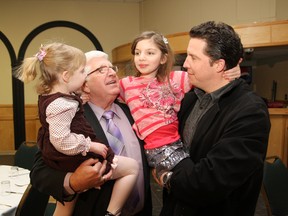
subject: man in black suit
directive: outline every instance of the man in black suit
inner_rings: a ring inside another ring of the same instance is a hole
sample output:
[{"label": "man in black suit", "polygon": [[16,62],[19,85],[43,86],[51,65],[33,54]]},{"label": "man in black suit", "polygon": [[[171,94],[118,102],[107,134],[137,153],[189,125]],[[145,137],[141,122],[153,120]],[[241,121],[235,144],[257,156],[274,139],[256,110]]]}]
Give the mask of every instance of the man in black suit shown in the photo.
[{"label": "man in black suit", "polygon": [[[87,80],[83,88],[91,100],[84,105],[85,115],[94,130],[97,137],[103,143],[108,145],[109,136],[106,131],[106,120],[102,117],[103,111],[112,109],[116,114],[113,119],[116,125],[118,124],[124,139],[124,150],[122,155],[133,158],[138,161],[140,167],[138,179],[135,187],[122,210],[121,216],[128,216],[132,215],[143,216],[148,216],[152,215],[152,206],[149,176],[149,170],[143,150],[143,144],[136,136],[132,128],[133,120],[128,107],[124,104],[119,103],[116,99],[119,93],[119,80],[116,74],[117,70],[108,59],[108,55],[99,51],[91,51],[86,54],[87,60],[86,69],[88,73]],[[103,164],[96,160],[90,159],[82,163],[74,173],[67,173],[51,169],[43,162],[40,151],[36,156],[36,161],[30,175],[32,185],[42,192],[51,195],[58,201],[67,201],[74,198],[75,194],[79,194],[73,215],[97,215],[101,216],[105,214],[109,202],[113,187],[114,181],[107,181],[104,185],[104,180],[111,177],[111,173],[103,175],[105,168],[105,161]],[[137,191],[140,196],[138,201],[133,196]],[[101,186],[101,189],[94,189]]]},{"label": "man in black suit", "polygon": [[270,126],[269,115],[267,107],[263,100],[253,92],[244,80],[239,79],[229,82],[223,78],[224,71],[236,66],[242,57],[243,49],[240,38],[230,25],[222,23],[216,23],[211,21],[193,27],[190,32],[190,38],[187,50],[187,56],[183,66],[187,69],[190,82],[194,87],[193,91],[186,94],[182,102],[179,114],[180,132],[184,145],[189,152],[190,157],[183,160],[170,172],[164,176],[162,183],[171,190],[165,194],[161,216],[206,216],[210,215],[233,216],[253,216],[262,181],[264,160],[266,155]]}]

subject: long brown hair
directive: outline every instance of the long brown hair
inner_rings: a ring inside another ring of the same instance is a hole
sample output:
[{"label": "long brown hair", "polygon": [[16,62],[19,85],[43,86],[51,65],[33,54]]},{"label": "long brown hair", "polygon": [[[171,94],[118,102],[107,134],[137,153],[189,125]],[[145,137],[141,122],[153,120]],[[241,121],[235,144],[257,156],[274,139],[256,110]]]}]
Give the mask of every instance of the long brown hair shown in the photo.
[{"label": "long brown hair", "polygon": [[[139,42],[146,39],[152,39],[155,44],[160,50],[162,54],[162,58],[166,57],[167,59],[165,63],[160,65],[158,69],[158,71],[156,77],[159,82],[163,82],[167,80],[169,81],[169,75],[171,71],[174,64],[174,55],[172,50],[169,44],[167,39],[162,35],[153,31],[146,31],[142,33],[137,37],[136,37],[132,43],[131,48],[131,54],[135,57],[135,50],[138,43]],[[141,74],[136,68],[134,61],[134,58],[132,64],[136,72],[136,76],[140,76]]]}]

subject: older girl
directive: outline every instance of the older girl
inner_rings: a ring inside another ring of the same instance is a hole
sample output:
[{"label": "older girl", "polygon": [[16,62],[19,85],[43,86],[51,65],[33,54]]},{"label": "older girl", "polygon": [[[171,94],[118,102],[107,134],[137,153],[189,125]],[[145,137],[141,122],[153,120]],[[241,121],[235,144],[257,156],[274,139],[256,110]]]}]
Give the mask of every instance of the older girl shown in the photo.
[{"label": "older girl", "polygon": [[[133,127],[139,138],[144,140],[145,144],[144,146],[149,165],[156,169],[156,174],[158,179],[160,178],[163,184],[164,174],[169,175],[169,171],[174,167],[183,159],[189,156],[184,148],[178,132],[178,123],[177,114],[180,108],[180,105],[185,93],[193,88],[189,82],[187,72],[183,71],[171,71],[174,64],[174,56],[167,39],[161,34],[151,31],[141,33],[132,43],[131,50],[133,57],[133,65],[136,71],[136,75],[126,77],[120,80],[120,100],[126,102],[130,109],[132,115],[135,121]],[[229,79],[239,78],[240,74],[239,66],[226,72]]]}]

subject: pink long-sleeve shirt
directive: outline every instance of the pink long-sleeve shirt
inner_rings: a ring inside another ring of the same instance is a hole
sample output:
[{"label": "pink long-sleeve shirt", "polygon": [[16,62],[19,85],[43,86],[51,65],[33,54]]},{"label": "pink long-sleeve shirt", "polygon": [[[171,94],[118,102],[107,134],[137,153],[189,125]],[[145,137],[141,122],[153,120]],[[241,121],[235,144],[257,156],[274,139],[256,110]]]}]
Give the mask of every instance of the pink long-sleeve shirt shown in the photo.
[{"label": "pink long-sleeve shirt", "polygon": [[162,83],[158,82],[156,78],[150,78],[129,76],[120,80],[120,100],[124,101],[129,107],[132,115],[135,121],[133,128],[136,132],[139,138],[145,140],[145,149],[151,149],[165,145],[174,142],[180,138],[178,131],[178,123],[177,114],[180,108],[180,105],[185,93],[191,89],[188,78],[188,73],[181,71],[174,71],[170,73],[170,86],[168,82]]}]

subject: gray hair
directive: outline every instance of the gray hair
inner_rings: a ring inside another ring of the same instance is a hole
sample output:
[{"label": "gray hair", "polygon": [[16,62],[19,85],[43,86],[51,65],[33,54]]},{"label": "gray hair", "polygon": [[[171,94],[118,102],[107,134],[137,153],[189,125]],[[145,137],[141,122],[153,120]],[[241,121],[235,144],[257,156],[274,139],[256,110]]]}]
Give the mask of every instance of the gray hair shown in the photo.
[{"label": "gray hair", "polygon": [[86,59],[86,61],[88,61],[92,59],[92,58],[96,58],[103,57],[107,59],[109,58],[108,54],[107,54],[104,52],[96,50],[93,50],[85,53]]},{"label": "gray hair", "polygon": [[[108,60],[110,60],[107,58],[109,58],[108,54],[107,54],[104,52],[96,50],[93,50],[85,53],[86,59],[86,63],[91,60],[94,58],[104,58]],[[91,71],[91,66],[87,66],[87,64],[86,64],[85,69],[86,73],[89,73],[90,69]]]}]

